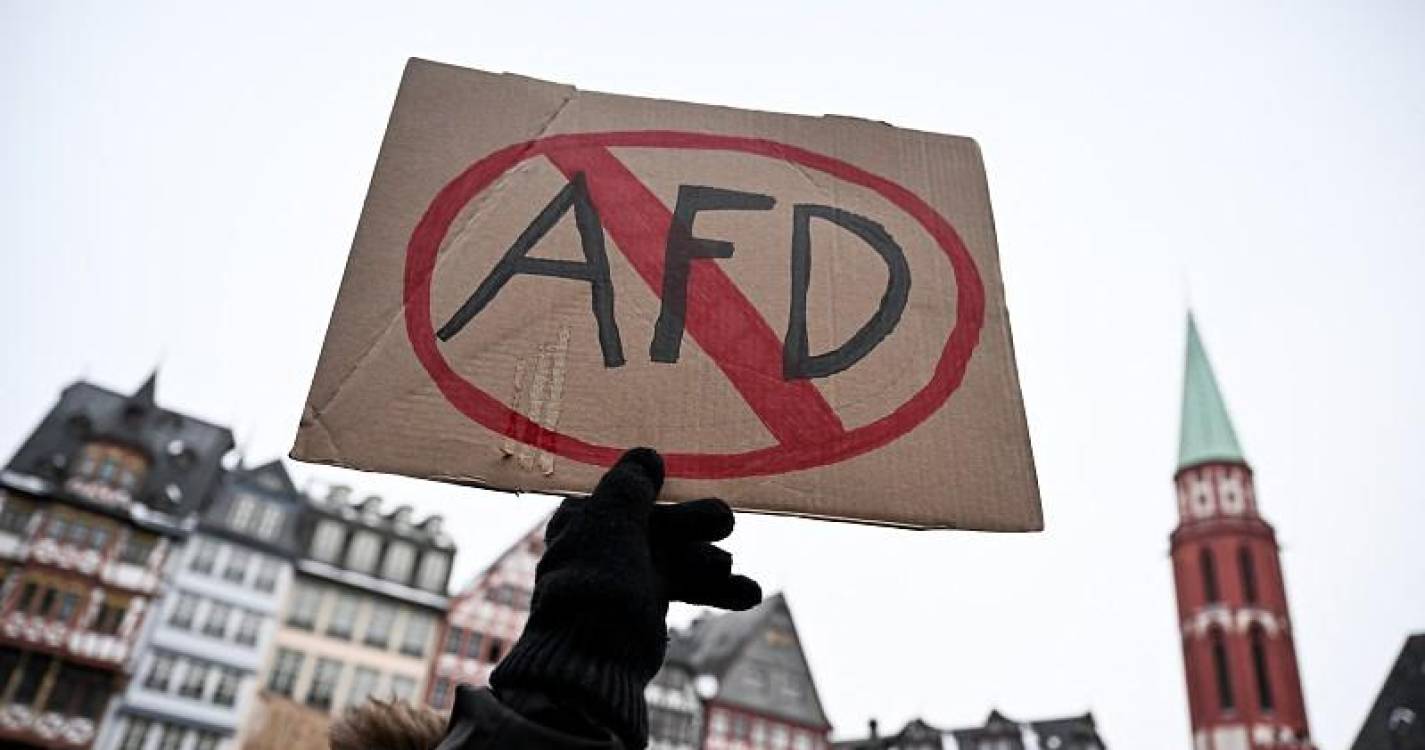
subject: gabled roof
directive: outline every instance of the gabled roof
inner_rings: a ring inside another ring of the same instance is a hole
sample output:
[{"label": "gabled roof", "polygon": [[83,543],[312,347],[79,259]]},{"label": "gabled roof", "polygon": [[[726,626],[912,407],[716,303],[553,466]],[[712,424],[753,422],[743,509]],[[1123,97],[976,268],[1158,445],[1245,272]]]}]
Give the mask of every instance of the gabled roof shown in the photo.
[{"label": "gabled roof", "polygon": [[[468,598],[478,593],[482,583],[492,571],[498,568],[508,559],[532,541],[538,541],[542,543],[546,527],[553,514],[544,517],[476,574],[470,578],[467,582],[453,598],[456,601]],[[531,569],[525,590],[532,592],[534,585],[533,572]]]},{"label": "gabled roof", "polygon": [[157,373],[152,373],[134,393],[126,395],[81,380],[65,388],[56,404],[6,465],[10,471],[62,485],[69,472],[78,468],[82,448],[91,441],[113,442],[138,450],[146,456],[150,464],[140,484],[131,490],[132,499],[173,518],[181,517],[199,508],[222,471],[221,460],[234,446],[232,433],[226,428],[158,405],[155,399]]},{"label": "gabled roof", "polygon": [[760,605],[750,610],[706,616],[695,621],[687,631],[676,634],[678,658],[695,667],[699,672],[721,678],[736,660],[745,645],[759,632],[764,622],[777,610],[786,610],[785,598],[780,592],[768,598]]},{"label": "gabled roof", "polygon": [[1198,333],[1193,316],[1189,313],[1188,320],[1178,463],[1178,470],[1211,462],[1246,463],[1212,368]]},{"label": "gabled roof", "polygon": [[1393,750],[1397,748],[1410,749],[1425,747],[1425,633],[1417,633],[1408,638],[1386,679],[1350,750]]},{"label": "gabled roof", "polygon": [[[738,697],[735,692],[730,692],[729,673],[744,660],[754,665],[760,637],[772,627],[781,627],[781,620],[789,630],[798,669],[804,673],[809,692],[805,703],[799,700],[780,709],[796,712],[795,721],[828,729],[830,725],[820,700],[809,661],[801,647],[801,641],[784,594],[775,593],[754,608],[743,612],[732,612],[699,618],[686,631],[671,633],[668,661],[691,668],[696,674],[716,677],[719,685],[717,699],[734,704],[747,700],[747,696]],[[757,704],[756,708],[776,712],[772,706]]]}]

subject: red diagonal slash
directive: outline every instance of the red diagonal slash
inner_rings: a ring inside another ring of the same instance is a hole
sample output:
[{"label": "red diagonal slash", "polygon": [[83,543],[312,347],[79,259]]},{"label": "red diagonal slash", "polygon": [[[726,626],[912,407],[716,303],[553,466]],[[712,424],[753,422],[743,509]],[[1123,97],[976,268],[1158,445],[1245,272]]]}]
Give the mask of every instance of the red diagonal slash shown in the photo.
[{"label": "red diagonal slash", "polygon": [[[792,445],[830,441],[845,433],[844,425],[817,388],[808,380],[784,380],[782,370],[782,341],[722,268],[711,262],[699,264],[689,281],[685,329],[718,366],[780,444]],[[665,241],[673,217],[667,207],[605,147],[590,146],[555,150],[545,156],[568,177],[583,171],[593,202],[614,242],[656,295],[662,289]]]}]

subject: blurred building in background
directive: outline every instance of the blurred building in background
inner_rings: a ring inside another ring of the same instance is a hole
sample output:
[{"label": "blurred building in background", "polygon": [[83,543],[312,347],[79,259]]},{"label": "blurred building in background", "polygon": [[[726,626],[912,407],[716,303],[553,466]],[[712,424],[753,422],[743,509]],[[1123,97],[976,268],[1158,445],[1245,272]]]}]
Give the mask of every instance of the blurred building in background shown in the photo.
[{"label": "blurred building in background", "polygon": [[[379,496],[352,503],[349,487],[335,486],[321,499],[304,498],[305,510],[297,535],[298,554],[295,564],[295,578],[282,611],[275,646],[261,673],[267,702],[294,702],[310,713],[324,717],[369,697],[417,701],[423,696],[438,623],[444,620],[448,605],[447,586],[455,547],[437,515],[416,521],[407,505],[385,512]],[[257,732],[264,721],[259,716],[249,720]]]},{"label": "blurred building in background", "polygon": [[[669,659],[675,674],[682,672],[701,701],[701,715],[694,717],[699,724],[700,747],[710,750],[730,750],[755,747],[794,750],[825,750],[831,728],[822,705],[785,596],[778,592],[750,611],[702,616],[687,629],[670,633]],[[677,747],[688,730],[681,720],[671,722],[665,704],[659,725],[673,728],[669,744]],[[662,675],[653,684],[663,688],[681,683],[684,678]]]},{"label": "blurred building in background", "polygon": [[882,735],[875,720],[869,722],[869,735],[862,739],[837,741],[834,746],[838,750],[1103,750],[1106,746],[1099,735],[1091,713],[1072,717],[1034,721],[1015,721],[996,711],[992,711],[983,726],[954,729],[941,729],[916,718],[894,734]]},{"label": "blurred building in background", "polygon": [[546,518],[500,555],[452,598],[446,619],[441,624],[438,641],[442,645],[432,662],[425,698],[428,705],[442,711],[448,711],[454,696],[454,686],[463,683],[479,686],[488,685],[489,674],[523,630],[528,615],[535,577],[535,568],[543,552]]},{"label": "blurred building in background", "polygon": [[82,381],[69,386],[0,476],[0,562],[5,580],[0,595],[0,743],[7,747],[77,748],[90,746],[112,697],[124,689],[140,640],[163,589],[162,574],[170,556],[191,532],[196,512],[222,474],[221,461],[234,445],[230,430],[156,405],[156,377],[150,377],[134,394],[125,396]]},{"label": "blurred building in background", "polygon": [[1392,667],[1350,750],[1425,750],[1425,633],[1419,633],[1409,637]]},{"label": "blurred building in background", "polygon": [[1256,750],[1312,747],[1274,527],[1259,514],[1252,469],[1245,459],[1193,319],[1189,315],[1178,466],[1174,479],[1181,521],[1170,536],[1194,750]]},{"label": "blurred building in background", "polygon": [[283,465],[275,460],[253,469],[241,465],[224,474],[199,516],[197,528],[171,560],[165,579],[170,583],[152,618],[136,655],[134,677],[101,730],[97,748],[191,748],[195,750],[225,750],[232,748],[256,696],[258,673],[276,632],[276,615],[290,585],[301,499]]}]

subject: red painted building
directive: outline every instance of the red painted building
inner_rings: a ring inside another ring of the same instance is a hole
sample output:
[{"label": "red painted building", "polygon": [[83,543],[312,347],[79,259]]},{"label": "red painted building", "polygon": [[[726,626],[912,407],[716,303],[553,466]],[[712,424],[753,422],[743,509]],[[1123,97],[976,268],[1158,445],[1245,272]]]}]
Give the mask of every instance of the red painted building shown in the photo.
[{"label": "red painted building", "polygon": [[1189,316],[1178,468],[1175,477],[1180,521],[1170,538],[1194,745],[1195,750],[1248,750],[1312,748],[1275,531],[1259,512],[1251,465],[1246,462],[1194,322]]},{"label": "red painted building", "polygon": [[536,566],[543,552],[545,519],[538,524],[515,544],[506,550],[452,599],[446,618],[438,634],[440,647],[432,660],[426,691],[426,703],[443,712],[450,708],[456,684],[487,685],[490,673],[522,632],[527,619],[534,583]]}]

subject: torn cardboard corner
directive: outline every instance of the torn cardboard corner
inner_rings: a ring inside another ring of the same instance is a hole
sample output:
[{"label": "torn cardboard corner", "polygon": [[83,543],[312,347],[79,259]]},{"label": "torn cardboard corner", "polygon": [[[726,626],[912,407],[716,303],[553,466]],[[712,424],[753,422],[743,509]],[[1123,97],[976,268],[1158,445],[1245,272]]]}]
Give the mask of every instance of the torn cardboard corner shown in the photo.
[{"label": "torn cardboard corner", "polygon": [[794,116],[578,91],[571,87],[414,60],[406,66],[292,454],[302,460],[515,490],[565,494],[586,492],[626,447],[646,444],[663,452],[668,470],[665,500],[720,495],[739,509],[913,527],[1022,531],[1043,528],[1036,480],[1005,308],[985,175],[979,151],[971,139],[903,130],[866,120]]}]

